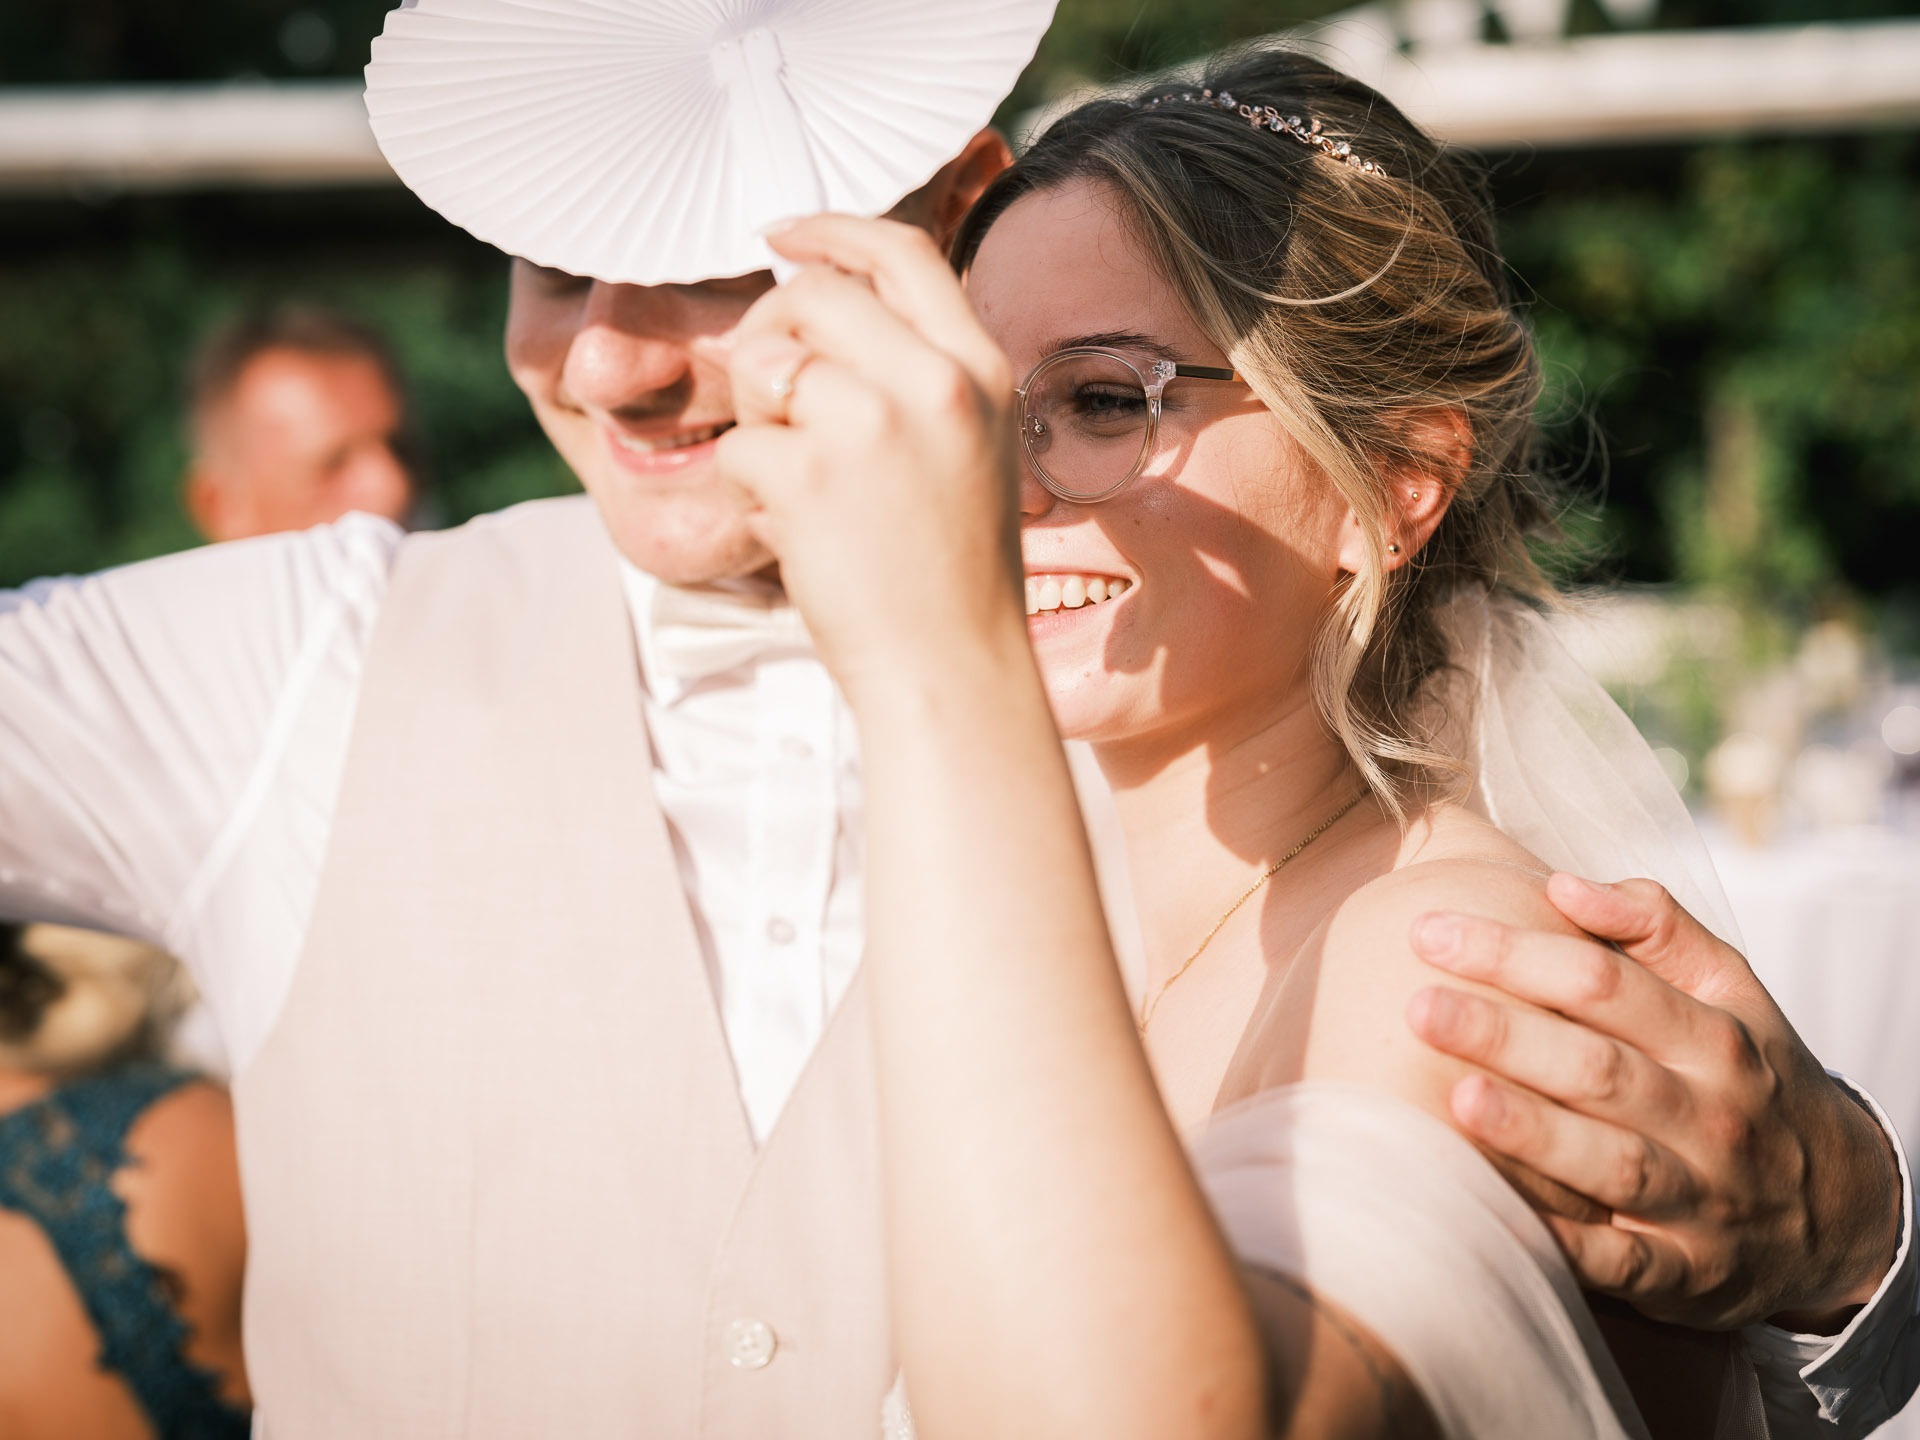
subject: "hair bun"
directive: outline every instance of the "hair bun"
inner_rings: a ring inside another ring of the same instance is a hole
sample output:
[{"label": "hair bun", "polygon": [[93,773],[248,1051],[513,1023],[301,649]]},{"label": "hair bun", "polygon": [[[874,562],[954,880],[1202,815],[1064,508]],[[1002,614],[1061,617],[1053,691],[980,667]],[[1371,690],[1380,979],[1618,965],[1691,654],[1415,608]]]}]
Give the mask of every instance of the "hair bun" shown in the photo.
[{"label": "hair bun", "polygon": [[89,1069],[146,1048],[190,1003],[192,993],[175,961],[163,951],[140,941],[70,927],[41,924],[20,930],[13,955],[0,958],[0,1064],[38,1073],[66,1074]]}]

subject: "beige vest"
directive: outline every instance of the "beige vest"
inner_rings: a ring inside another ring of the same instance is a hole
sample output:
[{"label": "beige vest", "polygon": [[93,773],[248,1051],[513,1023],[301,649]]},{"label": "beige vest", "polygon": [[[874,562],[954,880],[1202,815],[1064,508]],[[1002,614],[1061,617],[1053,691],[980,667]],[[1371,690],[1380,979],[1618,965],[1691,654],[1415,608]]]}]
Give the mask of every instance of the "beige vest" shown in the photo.
[{"label": "beige vest", "polygon": [[633,644],[613,550],[587,500],[539,502],[402,545],[372,648],[316,909],[284,1014],[236,1088],[250,1243],[245,1330],[249,1365],[270,1440],[468,1437],[872,1437],[893,1368],[886,1327],[873,1094],[862,982],[852,985],[772,1135],[756,1154],[651,779]]}]

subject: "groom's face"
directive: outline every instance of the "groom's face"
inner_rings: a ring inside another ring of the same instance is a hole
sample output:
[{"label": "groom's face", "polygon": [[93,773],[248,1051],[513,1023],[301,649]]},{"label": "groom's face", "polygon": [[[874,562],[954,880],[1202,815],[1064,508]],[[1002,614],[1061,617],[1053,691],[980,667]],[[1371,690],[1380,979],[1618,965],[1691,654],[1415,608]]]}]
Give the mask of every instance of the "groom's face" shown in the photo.
[{"label": "groom's face", "polygon": [[618,286],[514,261],[505,354],[515,381],[526,393],[544,430],[593,498],[619,550],[638,566],[673,583],[697,583],[756,572],[770,565],[771,557],[747,529],[742,498],[720,482],[714,470],[715,440],[735,419],[727,374],[709,353],[695,353],[693,340],[730,334],[754,300],[774,283],[769,272],[686,285]]},{"label": "groom's face", "polygon": [[[636,565],[672,583],[693,584],[764,571],[774,558],[747,530],[745,498],[721,483],[714,469],[714,442],[735,420],[727,374],[711,350],[694,350],[697,338],[729,336],[753,302],[774,283],[769,272],[683,285],[621,285],[585,279],[515,260],[505,347],[509,368],[553,443],[592,496],[619,550]],[[1011,158],[999,135],[984,129],[939,174],[896,206],[892,217],[949,237],[974,199]]]}]

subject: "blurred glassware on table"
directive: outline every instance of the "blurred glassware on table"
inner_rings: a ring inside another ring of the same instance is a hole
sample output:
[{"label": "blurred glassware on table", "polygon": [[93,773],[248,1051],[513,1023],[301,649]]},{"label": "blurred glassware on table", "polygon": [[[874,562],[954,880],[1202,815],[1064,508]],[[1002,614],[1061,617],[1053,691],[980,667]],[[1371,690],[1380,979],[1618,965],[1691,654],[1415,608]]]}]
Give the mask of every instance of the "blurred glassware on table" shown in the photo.
[{"label": "blurred glassware on table", "polygon": [[1657,748],[1678,786],[1741,842],[1759,847],[1785,835],[1875,825],[1909,832],[1916,824],[1911,801],[1920,768],[1920,681],[1920,658],[1896,655],[1857,618],[1824,618],[1795,633],[1771,616],[1758,623],[1731,604],[1696,591],[1623,589],[1580,598],[1561,625],[1573,654],[1616,696]]}]

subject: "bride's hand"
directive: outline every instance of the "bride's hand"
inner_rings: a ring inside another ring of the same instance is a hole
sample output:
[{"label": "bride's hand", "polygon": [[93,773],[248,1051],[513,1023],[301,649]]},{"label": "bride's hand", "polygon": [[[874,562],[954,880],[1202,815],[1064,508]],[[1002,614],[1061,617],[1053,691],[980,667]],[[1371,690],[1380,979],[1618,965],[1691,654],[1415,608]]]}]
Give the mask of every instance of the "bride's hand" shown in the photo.
[{"label": "bride's hand", "polygon": [[770,238],[775,249],[806,268],[757,302],[735,333],[728,362],[739,425],[719,442],[721,475],[748,493],[756,507],[749,521],[778,559],[786,589],[806,620],[823,657],[858,707],[863,692],[900,679],[903,666],[938,664],[957,644],[1025,642],[1018,550],[1012,386],[1007,359],[982,329],[949,267],[925,232],[893,222],[824,215],[795,223]]}]

